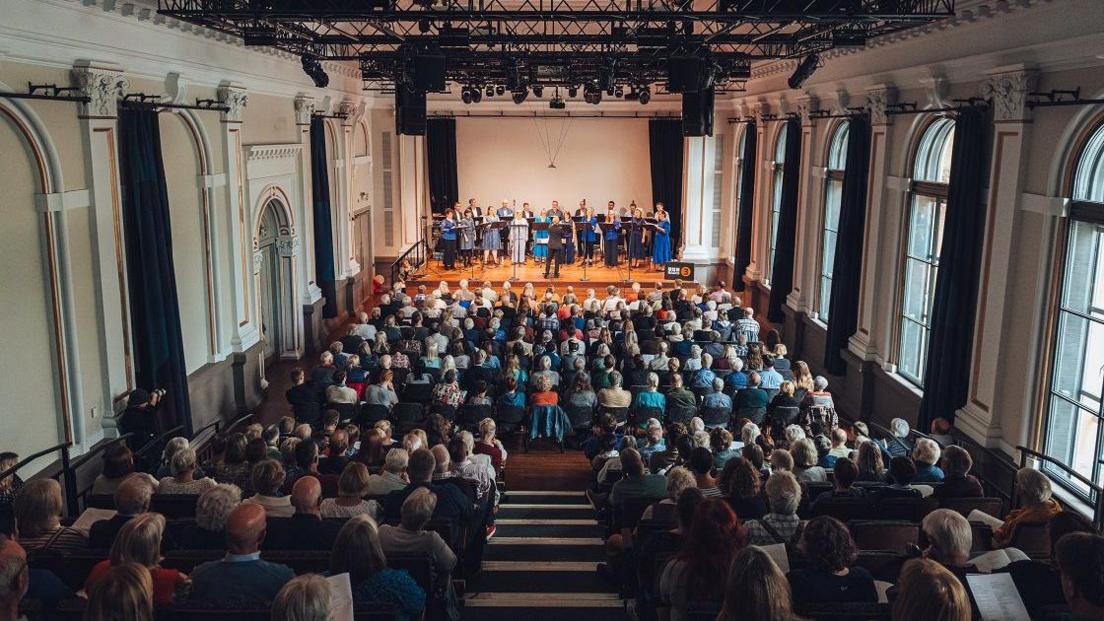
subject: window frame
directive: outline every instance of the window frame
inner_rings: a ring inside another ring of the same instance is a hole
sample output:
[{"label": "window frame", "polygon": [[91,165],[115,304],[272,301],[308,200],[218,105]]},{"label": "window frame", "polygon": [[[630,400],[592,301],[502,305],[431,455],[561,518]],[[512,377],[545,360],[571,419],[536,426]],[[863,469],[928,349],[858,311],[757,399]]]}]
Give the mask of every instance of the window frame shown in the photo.
[{"label": "window frame", "polygon": [[[1077,450],[1077,431],[1082,413],[1096,417],[1096,437],[1091,457],[1092,471],[1086,476],[1097,485],[1104,485],[1104,418],[1104,398],[1099,397],[1095,413],[1081,401],[1075,400],[1057,390],[1059,358],[1064,348],[1062,333],[1064,317],[1071,316],[1088,322],[1087,330],[1094,324],[1104,327],[1104,312],[1087,314],[1080,310],[1064,307],[1070,267],[1071,244],[1079,224],[1095,226],[1097,265],[1104,250],[1104,118],[1090,125],[1070,164],[1068,181],[1069,211],[1058,236],[1057,257],[1061,269],[1055,271],[1056,279],[1047,329],[1049,346],[1042,348],[1047,352],[1045,384],[1039,398],[1043,414],[1037,448],[1050,455],[1056,400],[1068,403],[1074,417],[1068,453],[1074,456]],[[1083,487],[1081,483],[1047,461],[1040,468],[1063,489],[1091,506],[1096,506],[1099,501],[1094,490]],[[1087,358],[1087,332],[1079,351],[1083,365]],[[1073,469],[1077,468],[1072,457],[1065,465]],[[1104,377],[1101,377],[1100,396],[1104,397]],[[1093,188],[1097,188],[1096,202],[1090,194]],[[1093,278],[1100,277],[1094,270]]]},{"label": "window frame", "polygon": [[785,156],[787,136],[786,123],[782,122],[775,138],[774,149],[774,158],[771,163],[772,172],[771,183],[771,194],[767,219],[767,254],[761,280],[764,287],[771,288],[773,265],[776,251],[777,235],[777,223],[780,217],[781,207],[780,202],[784,177]]},{"label": "window frame", "polygon": [[[844,120],[835,125],[828,143],[821,215],[822,219],[819,234],[818,273],[816,285],[816,319],[826,324],[829,318],[831,287],[833,280],[832,268],[826,268],[825,259],[828,250],[826,242],[829,233],[835,234],[837,241],[839,231],[838,220],[842,203],[842,185],[846,170],[846,153],[849,136],[849,121]],[[829,202],[834,181],[839,183],[839,203],[836,207],[836,222],[833,228],[829,227]],[[826,281],[828,286],[826,291]]]},{"label": "window frame", "polygon": [[[931,328],[930,319],[939,272],[939,259],[943,238],[947,198],[949,190],[949,177],[943,181],[941,164],[953,149],[955,121],[952,117],[934,116],[918,133],[910,168],[915,176],[910,183],[902,232],[899,283],[896,308],[894,361],[897,376],[917,389],[923,390],[925,368],[929,352],[928,343]],[[910,255],[918,206],[925,201],[930,201],[933,207],[930,228],[927,232],[929,253],[924,257]],[[924,264],[925,285],[922,314],[915,318],[906,312],[906,303],[909,299],[912,263]],[[906,353],[906,327],[912,325],[920,329],[920,340],[916,354],[916,373],[902,369]]]}]

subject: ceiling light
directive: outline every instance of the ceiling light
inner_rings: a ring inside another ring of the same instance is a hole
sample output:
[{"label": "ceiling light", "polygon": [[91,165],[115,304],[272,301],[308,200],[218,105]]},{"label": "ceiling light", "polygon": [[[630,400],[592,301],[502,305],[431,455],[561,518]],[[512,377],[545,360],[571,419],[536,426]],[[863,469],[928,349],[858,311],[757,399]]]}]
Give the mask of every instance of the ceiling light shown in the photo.
[{"label": "ceiling light", "polygon": [[532,87],[532,91],[535,97],[541,98],[543,94],[543,86],[540,84],[534,84]]},{"label": "ceiling light", "polygon": [[639,92],[638,98],[640,103],[643,105],[649,104],[651,95],[649,87],[643,87]]},{"label": "ceiling light", "polygon": [[465,86],[461,91],[461,98],[464,104],[472,104],[473,98],[472,93],[470,89]]},{"label": "ceiling light", "polygon": [[528,88],[523,86],[512,92],[512,99],[514,103],[519,105],[525,101],[528,95]]}]

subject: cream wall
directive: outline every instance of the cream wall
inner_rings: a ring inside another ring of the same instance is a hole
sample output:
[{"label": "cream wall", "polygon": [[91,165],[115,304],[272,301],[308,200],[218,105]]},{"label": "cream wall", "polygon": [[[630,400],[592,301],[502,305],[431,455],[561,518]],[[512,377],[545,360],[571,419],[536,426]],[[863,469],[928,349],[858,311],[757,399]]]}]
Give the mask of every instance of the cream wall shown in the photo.
[{"label": "cream wall", "polygon": [[[574,209],[581,198],[587,198],[589,204],[604,208],[607,200],[614,200],[619,207],[628,207],[631,201],[646,209],[652,206],[647,119],[577,118],[566,121],[561,119],[457,118],[458,187],[462,202],[473,196],[481,205],[498,204],[503,198],[531,203],[535,209],[548,208],[554,199],[563,207]],[[554,168],[548,168],[550,159],[539,135],[555,150],[566,122],[566,135]]]}]

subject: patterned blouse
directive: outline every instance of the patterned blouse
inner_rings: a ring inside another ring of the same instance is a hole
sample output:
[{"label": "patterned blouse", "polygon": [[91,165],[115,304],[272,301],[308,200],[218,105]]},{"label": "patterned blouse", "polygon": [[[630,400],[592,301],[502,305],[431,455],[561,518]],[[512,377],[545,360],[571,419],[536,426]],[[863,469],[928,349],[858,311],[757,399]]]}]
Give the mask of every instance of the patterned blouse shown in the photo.
[{"label": "patterned blouse", "polygon": [[458,385],[454,382],[450,383],[446,382],[442,382],[435,385],[433,389],[433,400],[437,403],[458,408],[461,402],[461,392]]},{"label": "patterned blouse", "polygon": [[398,613],[396,618],[406,621],[418,618],[425,609],[426,595],[423,589],[419,587],[407,572],[395,569],[385,568],[360,583],[353,585],[354,602],[380,602],[392,604]]}]

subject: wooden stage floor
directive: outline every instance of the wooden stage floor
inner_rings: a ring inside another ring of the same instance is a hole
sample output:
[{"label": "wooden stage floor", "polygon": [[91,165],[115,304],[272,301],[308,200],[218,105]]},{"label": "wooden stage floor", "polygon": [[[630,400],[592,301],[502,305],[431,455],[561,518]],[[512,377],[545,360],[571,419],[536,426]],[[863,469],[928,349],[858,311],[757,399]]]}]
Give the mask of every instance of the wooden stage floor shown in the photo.
[{"label": "wooden stage floor", "polygon": [[[622,286],[634,282],[649,285],[658,282],[666,282],[662,270],[629,268],[623,260],[620,269],[602,265],[588,266],[585,271],[581,263],[561,266],[559,278],[544,278],[544,265],[537,264],[531,257],[524,265],[518,263],[516,271],[516,282],[520,284],[531,283],[542,288],[549,285],[558,286],[592,287],[597,288],[612,285]],[[503,281],[514,277],[514,266],[507,260],[500,265],[484,267],[477,261],[473,267],[465,268],[458,264],[454,270],[446,270],[438,259],[434,259],[415,275],[407,279],[407,285],[416,284],[436,285],[442,280],[454,285],[464,278],[473,283],[491,281],[497,289]]]}]

